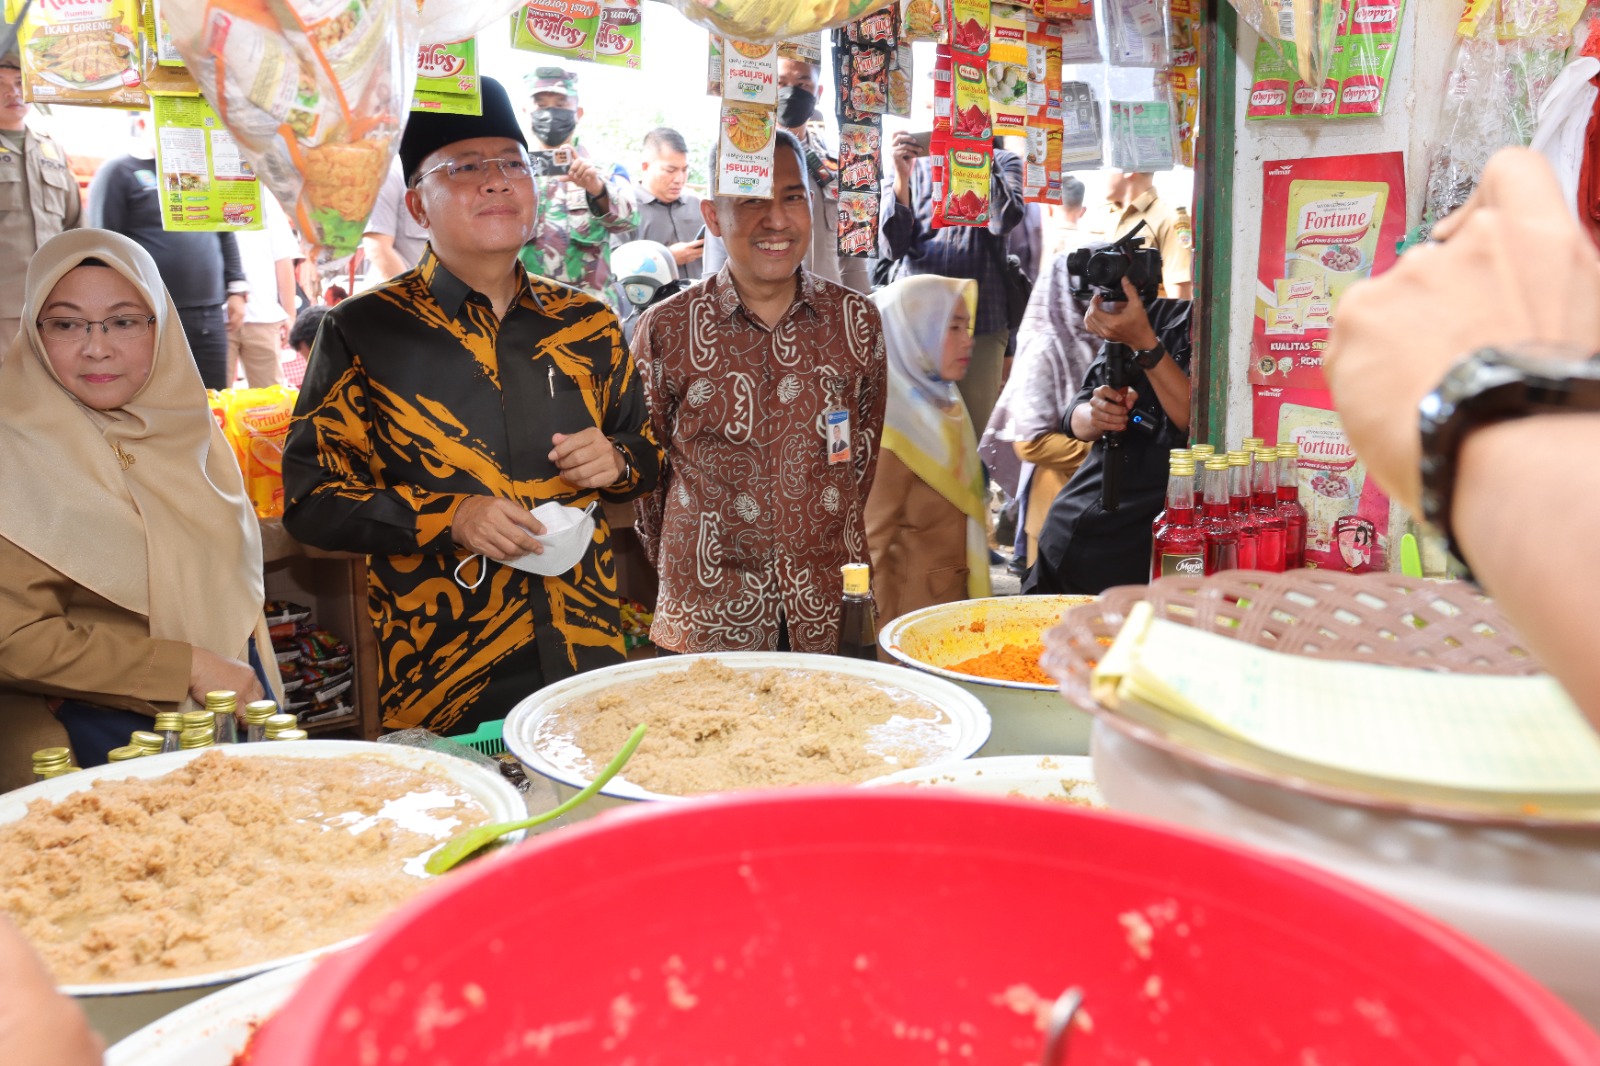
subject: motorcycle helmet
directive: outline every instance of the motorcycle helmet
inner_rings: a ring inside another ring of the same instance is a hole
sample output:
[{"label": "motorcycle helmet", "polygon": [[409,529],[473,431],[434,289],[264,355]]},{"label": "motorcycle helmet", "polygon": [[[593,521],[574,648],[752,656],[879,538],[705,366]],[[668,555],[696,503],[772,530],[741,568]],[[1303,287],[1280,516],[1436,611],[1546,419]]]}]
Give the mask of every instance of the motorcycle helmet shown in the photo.
[{"label": "motorcycle helmet", "polygon": [[629,302],[636,307],[646,306],[658,288],[678,279],[677,267],[671,252],[657,241],[637,240],[621,245],[612,251],[610,261],[611,271]]}]

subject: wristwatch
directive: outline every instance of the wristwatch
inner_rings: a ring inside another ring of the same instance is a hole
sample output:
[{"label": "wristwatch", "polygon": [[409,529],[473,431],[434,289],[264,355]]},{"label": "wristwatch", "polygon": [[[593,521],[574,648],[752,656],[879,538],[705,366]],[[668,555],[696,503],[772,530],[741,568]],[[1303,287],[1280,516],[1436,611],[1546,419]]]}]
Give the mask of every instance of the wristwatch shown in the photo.
[{"label": "wristwatch", "polygon": [[1162,343],[1158,339],[1155,346],[1149,349],[1139,350],[1133,350],[1132,355],[1133,360],[1141,369],[1148,370],[1153,369],[1167,353]]},{"label": "wristwatch", "polygon": [[1419,405],[1423,518],[1443,535],[1452,554],[1465,562],[1454,536],[1451,520],[1458,460],[1462,442],[1470,431],[1500,421],[1540,414],[1600,412],[1600,355],[1574,361],[1574,350],[1523,344],[1516,349],[1481,348],[1456,363]]}]

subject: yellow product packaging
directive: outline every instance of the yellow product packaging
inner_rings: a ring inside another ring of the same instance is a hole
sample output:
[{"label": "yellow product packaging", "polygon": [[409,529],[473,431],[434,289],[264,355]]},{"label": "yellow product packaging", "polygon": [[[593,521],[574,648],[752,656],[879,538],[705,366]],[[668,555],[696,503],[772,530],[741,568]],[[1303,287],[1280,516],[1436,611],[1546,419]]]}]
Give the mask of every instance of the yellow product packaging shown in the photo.
[{"label": "yellow product packaging", "polygon": [[1304,333],[1304,302],[1295,301],[1285,305],[1281,305],[1269,310],[1265,330],[1268,335],[1299,334]]},{"label": "yellow product packaging", "polygon": [[224,430],[239,463],[248,497],[258,516],[264,518],[281,517],[284,505],[282,458],[298,390],[287,386],[275,385],[258,389],[225,390],[219,395],[223,406]]},{"label": "yellow product packaging", "polygon": [[35,3],[21,27],[18,44],[26,99],[35,102],[131,108],[146,108],[149,102],[141,74],[140,13],[136,0],[82,0],[72,3]]},{"label": "yellow product packaging", "polygon": [[1345,182],[1322,180],[1293,180],[1288,189],[1285,274],[1286,279],[1321,279],[1325,294],[1336,301],[1349,286],[1370,276],[1378,248],[1379,234],[1391,187],[1384,182]]}]

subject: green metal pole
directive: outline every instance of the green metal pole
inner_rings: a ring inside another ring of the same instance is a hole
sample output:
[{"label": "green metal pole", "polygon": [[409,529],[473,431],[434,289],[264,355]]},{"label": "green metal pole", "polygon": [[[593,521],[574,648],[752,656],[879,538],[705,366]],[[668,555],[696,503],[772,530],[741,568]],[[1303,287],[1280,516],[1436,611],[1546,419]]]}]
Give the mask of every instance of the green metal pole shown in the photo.
[{"label": "green metal pole", "polygon": [[1237,111],[1237,13],[1228,0],[1207,0],[1201,75],[1201,98],[1197,147],[1195,334],[1196,359],[1191,367],[1192,395],[1191,437],[1197,442],[1209,442],[1220,449],[1224,448],[1230,383],[1231,262],[1234,254],[1233,181]]}]

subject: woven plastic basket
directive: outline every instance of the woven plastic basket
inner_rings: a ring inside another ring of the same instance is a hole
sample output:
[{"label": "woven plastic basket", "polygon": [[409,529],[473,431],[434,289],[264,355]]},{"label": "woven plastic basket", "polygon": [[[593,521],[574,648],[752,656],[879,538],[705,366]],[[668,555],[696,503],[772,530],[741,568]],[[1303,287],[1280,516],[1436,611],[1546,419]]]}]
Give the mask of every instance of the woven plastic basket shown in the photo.
[{"label": "woven plastic basket", "polygon": [[1168,577],[1151,584],[1110,589],[1096,602],[1072,609],[1044,637],[1043,665],[1058,681],[1067,700],[1123,734],[1204,767],[1247,779],[1284,785],[1328,799],[1449,818],[1535,824],[1593,822],[1600,814],[1596,796],[1544,797],[1536,807],[1515,794],[1483,793],[1367,777],[1292,758],[1176,716],[1137,705],[1111,710],[1098,704],[1091,694],[1092,672],[1137,602],[1148,601],[1161,618],[1292,655],[1470,674],[1527,675],[1545,672],[1492,601],[1466,582],[1437,583],[1386,573],[1360,575],[1305,570],[1282,574],[1238,570],[1201,579]]}]

